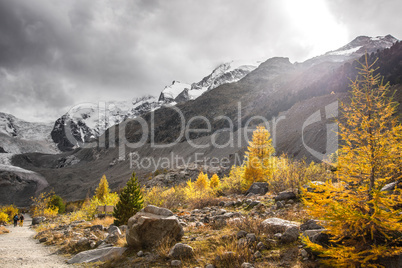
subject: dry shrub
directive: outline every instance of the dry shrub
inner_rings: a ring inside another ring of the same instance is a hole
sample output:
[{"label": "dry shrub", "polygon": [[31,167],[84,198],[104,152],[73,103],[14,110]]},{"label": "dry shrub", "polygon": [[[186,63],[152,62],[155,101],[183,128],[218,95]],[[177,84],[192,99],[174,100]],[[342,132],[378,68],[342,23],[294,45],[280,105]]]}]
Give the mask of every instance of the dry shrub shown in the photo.
[{"label": "dry shrub", "polygon": [[217,256],[213,262],[216,267],[241,267],[241,264],[245,262],[251,262],[253,253],[248,247],[243,247],[238,245],[238,241],[234,236],[225,241],[223,245],[217,247],[216,252]]},{"label": "dry shrub", "polygon": [[264,228],[262,224],[263,220],[258,218],[254,218],[250,216],[245,216],[246,217],[242,217],[240,220],[234,221],[230,221],[229,220],[228,225],[238,231],[241,230],[245,231],[248,233],[253,233],[257,236],[259,236],[264,232]]},{"label": "dry shrub", "polygon": [[2,226],[0,226],[0,234],[10,233],[9,232],[9,231],[6,227]]},{"label": "dry shrub", "polygon": [[201,209],[205,207],[218,206],[220,202],[226,200],[223,198],[219,198],[212,196],[208,196],[210,197],[206,197],[198,199],[193,199],[188,202],[189,209]]},{"label": "dry shrub", "polygon": [[114,223],[114,217],[108,216],[107,216],[103,218],[95,218],[95,219],[91,221],[92,225],[98,225],[109,226]]},{"label": "dry shrub", "polygon": [[156,250],[160,257],[164,258],[168,258],[168,255],[171,248],[175,245],[176,241],[169,237],[166,237],[157,245]]}]

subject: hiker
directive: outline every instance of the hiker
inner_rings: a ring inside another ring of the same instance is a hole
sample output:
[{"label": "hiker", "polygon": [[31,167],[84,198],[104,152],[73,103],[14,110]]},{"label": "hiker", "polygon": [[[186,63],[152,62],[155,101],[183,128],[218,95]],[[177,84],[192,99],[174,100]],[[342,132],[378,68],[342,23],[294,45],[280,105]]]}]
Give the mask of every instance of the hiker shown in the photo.
[{"label": "hiker", "polygon": [[23,214],[21,214],[19,220],[20,218],[20,227],[24,227],[23,226],[24,217]]},{"label": "hiker", "polygon": [[19,219],[18,215],[16,214],[13,219],[14,221],[14,227],[16,227]]}]

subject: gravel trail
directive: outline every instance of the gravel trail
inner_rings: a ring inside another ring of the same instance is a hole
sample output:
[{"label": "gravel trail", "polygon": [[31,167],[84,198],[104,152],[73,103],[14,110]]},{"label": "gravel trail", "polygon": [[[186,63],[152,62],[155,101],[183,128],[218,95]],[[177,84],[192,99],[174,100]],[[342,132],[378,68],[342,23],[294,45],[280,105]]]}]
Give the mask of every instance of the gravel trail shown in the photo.
[{"label": "gravel trail", "polygon": [[73,267],[70,265],[66,264],[64,259],[60,256],[52,253],[49,248],[37,242],[33,237],[36,232],[28,227],[31,223],[32,219],[26,213],[23,227],[18,226],[16,227],[12,226],[7,227],[10,231],[10,233],[0,235],[0,267],[3,268],[25,267],[46,268],[55,267],[53,268]]}]

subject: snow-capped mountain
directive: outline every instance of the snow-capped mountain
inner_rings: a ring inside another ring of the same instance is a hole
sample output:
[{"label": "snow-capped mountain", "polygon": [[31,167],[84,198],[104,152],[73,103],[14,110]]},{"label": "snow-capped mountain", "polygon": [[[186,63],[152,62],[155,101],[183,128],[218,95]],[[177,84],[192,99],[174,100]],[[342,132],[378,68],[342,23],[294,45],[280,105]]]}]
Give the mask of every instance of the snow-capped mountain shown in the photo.
[{"label": "snow-capped mountain", "polygon": [[235,60],[228,63],[222,64],[215,68],[211,74],[203,78],[200,82],[192,84],[191,89],[203,92],[210,90],[219,86],[223,84],[237,82],[249,73],[258,67],[263,61],[261,60]]},{"label": "snow-capped mountain", "polygon": [[[88,142],[97,137],[103,134],[105,130],[112,126],[120,123],[128,118],[134,118],[138,116],[157,109],[165,105],[173,105],[195,99],[207,91],[212,89],[222,84],[236,82],[252,71],[257,68],[261,61],[232,61],[232,62],[221,64],[199,82],[191,84],[184,83],[174,80],[170,86],[166,86],[162,91],[158,99],[152,96],[148,96],[137,98],[132,101],[121,101],[96,104],[84,104],[75,106],[67,113],[57,120],[51,133],[52,138],[60,150],[72,149],[82,143]],[[72,133],[67,138],[66,133]]]},{"label": "snow-capped mountain", "polygon": [[[134,118],[147,112],[160,108],[162,104],[156,100],[156,98],[152,96],[143,96],[145,97],[136,98],[131,101],[121,101],[101,102],[97,104],[93,103],[85,103],[74,107],[60,118],[57,119],[51,132],[51,136],[59,149],[64,150],[79,146],[79,143],[85,143],[103,134],[105,130],[112,126],[120,123],[128,118]],[[72,133],[68,136],[64,133]]]},{"label": "snow-capped mountain", "polygon": [[[128,118],[133,118],[159,108],[165,105],[174,105],[196,99],[204,93],[217,87],[223,84],[237,82],[256,69],[264,61],[258,60],[235,60],[230,62],[221,64],[208,75],[198,82],[190,84],[181,82],[176,80],[162,90],[158,99],[154,97],[150,96],[135,99],[132,102],[126,101],[102,103],[101,105],[96,104],[81,105],[75,107],[56,121],[53,129],[51,133],[52,138],[60,150],[71,149],[83,142],[87,142],[103,134],[105,130],[114,125],[119,123]],[[346,45],[336,50],[328,52],[323,55],[315,57],[304,62],[298,65],[307,68],[325,62],[329,62],[336,65],[341,64],[346,61],[358,58],[365,53],[371,53],[391,47],[398,40],[391,35],[374,37],[359,36]],[[71,133],[70,138],[65,137],[67,132]]]},{"label": "snow-capped mountain", "polygon": [[48,153],[55,153],[59,152],[53,142],[50,135],[53,125],[50,123],[39,123],[29,122],[19,119],[12,115],[4,113],[0,113],[0,152],[17,153],[35,152]]},{"label": "snow-capped mountain", "polygon": [[330,51],[322,55],[315,57],[304,62],[303,64],[308,66],[313,65],[324,62],[342,62],[359,57],[367,53],[377,52],[377,50],[382,50],[390,47],[399,40],[391,35],[387,35],[385,36],[379,36],[375,37],[361,36],[357,37],[349,43],[336,50]]},{"label": "snow-capped mountain", "polygon": [[258,67],[263,61],[259,60],[233,60],[233,61],[221,64],[199,82],[189,84],[174,80],[170,86],[166,86],[164,90],[160,93],[159,101],[166,103],[181,103],[189,100],[193,100],[197,98],[207,91],[215,88],[223,84],[236,82],[243,78],[246,75]]},{"label": "snow-capped mountain", "polygon": [[174,102],[179,95],[184,91],[187,89],[188,91],[191,87],[191,85],[190,84],[182,83],[179,81],[174,80],[170,86],[166,86],[162,92],[161,93],[158,100],[161,102],[169,103]]}]

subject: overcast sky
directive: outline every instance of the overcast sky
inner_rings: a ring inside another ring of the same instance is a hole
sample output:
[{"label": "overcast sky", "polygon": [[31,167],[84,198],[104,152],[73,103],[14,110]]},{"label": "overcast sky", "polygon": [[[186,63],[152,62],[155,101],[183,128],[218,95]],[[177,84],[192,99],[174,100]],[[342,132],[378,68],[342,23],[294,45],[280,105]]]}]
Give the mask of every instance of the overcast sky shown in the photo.
[{"label": "overcast sky", "polygon": [[0,111],[8,113],[29,121],[54,121],[77,103],[117,100],[129,100],[147,94],[158,96],[161,90],[175,80],[189,83],[198,82],[220,64],[235,59],[267,59],[274,56],[288,56],[291,62],[300,61],[341,47],[359,35],[377,36],[391,34],[398,39],[402,38],[402,2],[398,0],[379,1],[375,0],[359,1],[337,0],[332,1],[306,0],[271,0],[211,0],[207,1],[173,0],[121,0],[0,0]]}]

